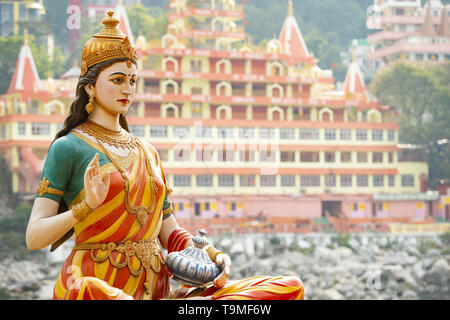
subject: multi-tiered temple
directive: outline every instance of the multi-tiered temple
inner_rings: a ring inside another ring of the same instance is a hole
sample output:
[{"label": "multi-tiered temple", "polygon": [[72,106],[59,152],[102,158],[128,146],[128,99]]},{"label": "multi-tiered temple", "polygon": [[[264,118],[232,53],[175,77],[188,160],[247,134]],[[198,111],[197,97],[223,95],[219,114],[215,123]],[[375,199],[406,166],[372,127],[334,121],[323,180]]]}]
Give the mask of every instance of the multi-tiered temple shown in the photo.
[{"label": "multi-tiered temple", "polygon": [[[305,220],[332,215],[356,219],[370,218],[385,219],[424,217],[438,214],[434,196],[426,194],[428,169],[425,162],[402,162],[398,155],[398,127],[395,108],[378,104],[366,90],[362,74],[356,61],[350,64],[343,91],[336,91],[331,71],[318,68],[316,59],[308,49],[294,15],[291,0],[279,37],[269,40],[266,48],[258,48],[249,41],[245,32],[243,5],[231,0],[178,1],[171,1],[167,34],[160,39],[146,40],[140,35],[135,41],[142,59],[139,72],[138,91],[133,107],[127,117],[133,133],[153,144],[159,151],[168,181],[174,190],[172,196],[177,218],[250,217],[260,215]],[[68,111],[71,93],[54,82],[77,80],[69,75],[67,80],[40,81],[36,74],[33,80],[41,85],[21,85],[25,68],[19,67],[33,62],[28,50],[23,48],[15,71],[20,73],[13,79],[10,89],[0,102],[0,146],[4,160],[3,171],[11,175],[11,190],[16,193],[33,193],[38,184],[39,172],[48,147]]]},{"label": "multi-tiered temple", "polygon": [[422,7],[421,0],[405,0],[401,1],[387,0],[374,0],[374,4],[367,19],[367,25],[369,29],[376,30],[368,38],[368,42],[374,46],[374,51],[367,57],[372,61],[376,63],[377,67],[388,65],[394,61],[401,60],[417,63],[444,63],[450,61],[450,23],[449,19],[450,5],[445,5],[439,0],[428,0]]}]

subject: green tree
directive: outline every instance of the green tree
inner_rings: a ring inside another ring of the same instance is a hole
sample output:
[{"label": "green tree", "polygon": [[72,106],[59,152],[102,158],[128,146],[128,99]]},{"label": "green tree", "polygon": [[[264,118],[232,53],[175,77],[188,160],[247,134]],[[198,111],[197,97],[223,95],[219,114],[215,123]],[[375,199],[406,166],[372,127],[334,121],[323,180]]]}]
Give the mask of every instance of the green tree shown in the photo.
[{"label": "green tree", "polygon": [[141,33],[148,40],[156,38],[161,38],[166,32],[165,27],[168,22],[168,11],[160,7],[146,7],[142,5],[138,4],[136,5],[127,7],[127,12],[131,28],[134,36],[137,37]]},{"label": "green tree", "polygon": [[403,62],[399,62],[390,67],[379,70],[376,74],[370,86],[371,91],[378,97],[380,103],[396,107],[399,112],[398,122],[401,128],[399,139],[401,143],[422,144],[427,147],[427,161],[429,165],[430,181],[432,185],[435,179],[450,178],[450,145],[443,143],[444,139],[450,139],[450,112],[449,108],[450,102],[450,64],[435,66],[426,66],[415,65]]},{"label": "green tree", "polygon": [[21,47],[23,43],[23,37],[19,36],[11,36],[13,37],[4,38],[0,37],[0,48],[2,48],[0,51],[0,93],[2,94],[6,93],[12,78],[18,55]]}]

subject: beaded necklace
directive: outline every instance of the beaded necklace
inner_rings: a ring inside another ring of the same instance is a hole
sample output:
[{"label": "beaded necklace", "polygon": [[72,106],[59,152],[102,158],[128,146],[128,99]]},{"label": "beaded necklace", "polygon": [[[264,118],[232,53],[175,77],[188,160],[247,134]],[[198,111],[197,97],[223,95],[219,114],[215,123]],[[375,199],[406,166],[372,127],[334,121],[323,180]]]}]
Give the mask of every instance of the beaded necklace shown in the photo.
[{"label": "beaded necklace", "polygon": [[136,139],[132,134],[123,129],[117,131],[106,128],[90,120],[86,120],[85,122],[78,126],[78,129],[87,134],[102,142],[114,147],[132,150],[137,146]]},{"label": "beaded necklace", "polygon": [[151,194],[150,205],[148,206],[132,206],[130,199],[130,182],[128,177],[124,170],[123,170],[97,138],[96,139],[98,144],[102,147],[103,152],[110,160],[121,174],[124,180],[124,188],[125,194],[124,201],[126,210],[128,213],[135,214],[139,224],[141,227],[144,226],[147,220],[148,216],[152,213],[156,206],[156,195],[158,191],[158,187],[156,183],[156,179],[154,175],[153,169],[150,162],[146,151],[139,141],[135,138],[137,144],[143,151],[144,156],[146,162],[147,170],[149,170],[150,180],[150,185],[152,190]]}]

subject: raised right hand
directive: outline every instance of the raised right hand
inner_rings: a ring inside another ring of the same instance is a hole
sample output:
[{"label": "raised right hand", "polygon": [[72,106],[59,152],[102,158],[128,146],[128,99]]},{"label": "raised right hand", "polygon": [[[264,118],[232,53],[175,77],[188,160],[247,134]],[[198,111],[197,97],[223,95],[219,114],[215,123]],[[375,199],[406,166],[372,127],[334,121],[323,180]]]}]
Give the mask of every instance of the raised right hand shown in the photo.
[{"label": "raised right hand", "polygon": [[110,181],[110,177],[107,173],[103,179],[101,179],[99,164],[99,156],[97,152],[96,154],[86,169],[84,177],[84,181],[85,199],[87,205],[93,210],[103,203],[106,198],[109,189]]}]

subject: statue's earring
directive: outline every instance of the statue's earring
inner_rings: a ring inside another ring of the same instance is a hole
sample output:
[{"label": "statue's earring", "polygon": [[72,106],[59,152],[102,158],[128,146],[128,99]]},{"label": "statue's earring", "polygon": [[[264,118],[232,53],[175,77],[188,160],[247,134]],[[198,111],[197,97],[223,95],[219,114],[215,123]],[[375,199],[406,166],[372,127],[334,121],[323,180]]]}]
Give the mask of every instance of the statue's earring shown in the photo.
[{"label": "statue's earring", "polygon": [[89,115],[91,113],[94,107],[93,103],[94,101],[94,95],[93,95],[91,96],[90,97],[89,102],[86,106],[85,109],[86,107],[86,111]]}]

